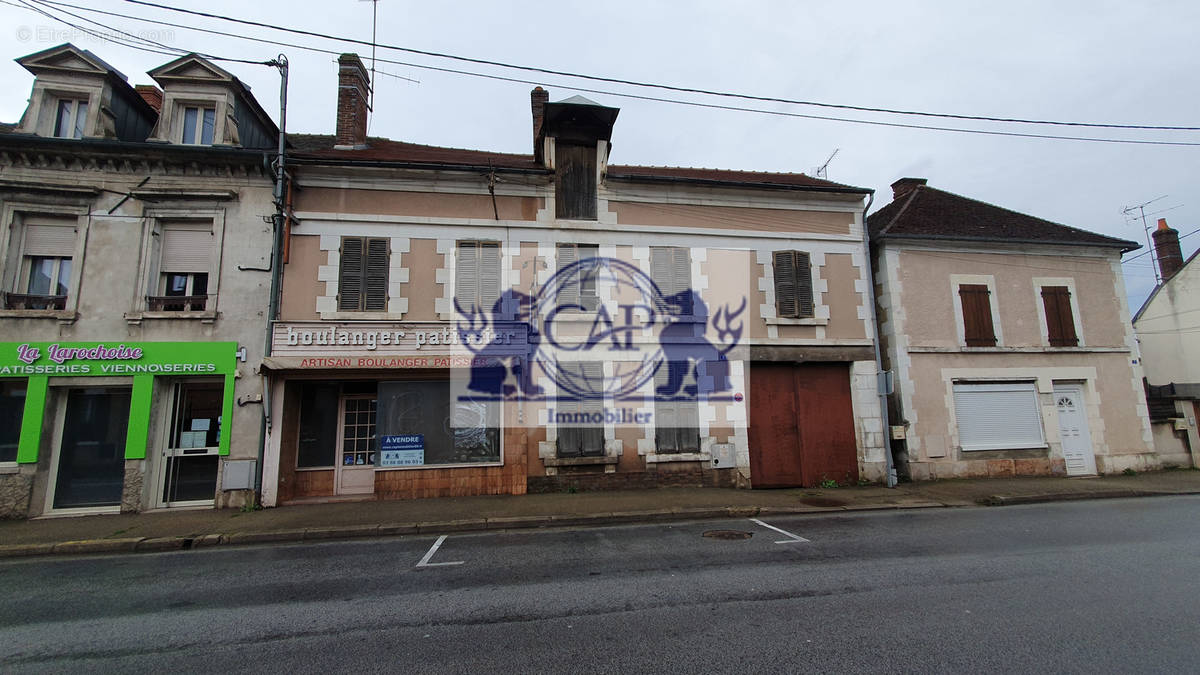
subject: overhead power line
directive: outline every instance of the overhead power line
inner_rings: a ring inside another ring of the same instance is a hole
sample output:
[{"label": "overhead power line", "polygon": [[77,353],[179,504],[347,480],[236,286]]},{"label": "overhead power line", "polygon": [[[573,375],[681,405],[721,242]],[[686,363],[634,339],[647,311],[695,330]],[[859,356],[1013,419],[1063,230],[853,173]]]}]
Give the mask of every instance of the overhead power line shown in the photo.
[{"label": "overhead power line", "polygon": [[180,13],[314,37],[440,58],[517,70],[639,87],[660,89],[682,93],[696,94],[784,104],[820,107],[886,114],[1023,124],[1122,129],[1184,131],[1200,131],[1200,127],[1186,126],[1119,124],[1045,120],[927,112],[811,101],[736,93],[584,74],[463,56],[386,44],[271,24],[195,10],[174,7],[145,0],[124,0],[129,3]]},{"label": "overhead power line", "polygon": [[[840,117],[763,109],[651,96],[584,87],[576,85],[510,77],[382,58],[378,62],[433,71],[507,82],[535,85],[543,85],[575,91],[639,100],[719,110],[877,126],[981,135],[1090,142],[1126,144],[1198,147],[1200,142],[1164,141],[1073,136],[938,126]],[[334,55],[340,53],[334,50],[184,25],[142,17],[94,9],[51,0],[30,0],[40,4],[71,7],[91,12],[186,30]],[[223,60],[235,60],[258,64],[263,62],[213,57]]]}]

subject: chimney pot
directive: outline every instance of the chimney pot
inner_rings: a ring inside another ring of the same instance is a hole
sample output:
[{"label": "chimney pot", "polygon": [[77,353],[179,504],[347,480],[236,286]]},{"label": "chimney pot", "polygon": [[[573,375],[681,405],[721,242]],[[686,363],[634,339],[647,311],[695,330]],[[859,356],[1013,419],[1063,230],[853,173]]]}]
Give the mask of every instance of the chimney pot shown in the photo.
[{"label": "chimney pot", "polygon": [[537,85],[531,92],[531,101],[533,132],[534,158],[536,163],[544,164],[544,154],[543,150],[544,142],[544,109],[549,97],[548,91]]},{"label": "chimney pot", "polygon": [[896,200],[912,191],[918,187],[923,186],[927,184],[927,179],[923,178],[904,177],[892,183],[891,186],[893,190],[893,200]]},{"label": "chimney pot", "polygon": [[370,86],[368,72],[357,54],[346,53],[339,56],[338,60],[339,68],[335,149],[349,149],[365,147],[369,107],[368,109]]},{"label": "chimney pot", "polygon": [[161,109],[163,97],[163,91],[156,86],[152,85],[135,85],[135,92],[156,112],[161,114]]},{"label": "chimney pot", "polygon": [[1160,272],[1164,282],[1173,276],[1183,265],[1183,260],[1178,231],[1168,226],[1165,218],[1159,218],[1158,227],[1153,233],[1154,244]]}]

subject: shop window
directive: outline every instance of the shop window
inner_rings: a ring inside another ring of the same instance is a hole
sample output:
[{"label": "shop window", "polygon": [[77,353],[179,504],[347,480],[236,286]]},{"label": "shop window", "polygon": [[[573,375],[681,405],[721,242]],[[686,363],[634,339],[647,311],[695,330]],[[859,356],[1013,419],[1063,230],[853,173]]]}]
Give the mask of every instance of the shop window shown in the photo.
[{"label": "shop window", "polygon": [[668,298],[677,296],[681,303],[681,314],[692,315],[691,288],[691,274],[690,253],[688,249],[683,247],[652,247],[650,251],[651,255],[651,277],[663,297]]},{"label": "shop window", "polygon": [[1041,294],[1048,335],[1049,345],[1062,347],[1077,346],[1079,342],[1074,322],[1071,304],[1071,294],[1067,286],[1041,286]]},{"label": "shop window", "polygon": [[197,145],[212,145],[214,141],[215,123],[215,109],[211,107],[191,106],[181,106],[182,114],[182,134],[181,143]]},{"label": "shop window", "polygon": [[338,311],[386,311],[388,294],[388,278],[390,261],[389,240],[385,238],[346,237],[342,239],[339,267]]},{"label": "shop window", "polygon": [[[436,466],[487,463],[497,463],[501,460],[499,409],[495,403],[452,400],[449,380],[380,382],[378,389],[378,435],[384,443],[384,456],[379,466]],[[420,438],[419,446],[407,445],[401,464],[390,464],[386,443],[389,436]]]},{"label": "shop window", "polygon": [[125,473],[124,454],[131,397],[129,388],[88,387],[69,390],[66,397],[66,406],[62,424],[62,438],[56,457],[54,488],[51,504],[54,509],[117,506],[121,503]]},{"label": "shop window", "polygon": [[[576,401],[565,401],[561,397],[554,407],[554,421],[557,426],[557,455],[563,458],[604,456],[604,399],[584,399]],[[573,384],[573,388],[581,391],[604,392],[603,362],[594,361],[577,363],[559,363],[557,370],[559,381]]]},{"label": "shop window", "polygon": [[297,468],[332,468],[335,464],[335,457],[337,450],[339,397],[340,389],[338,383],[318,382],[302,382],[300,393],[299,420],[299,433],[297,453]]},{"label": "shop window", "polygon": [[952,384],[959,443],[963,451],[1024,449],[1045,447],[1041,414],[1037,399],[1037,392],[1033,382],[1013,382],[979,383],[956,382]]},{"label": "shop window", "polygon": [[18,271],[13,280],[11,290],[4,293],[4,308],[9,309],[59,310],[67,309],[76,244],[76,219],[63,219],[28,217],[22,219],[20,229],[20,250],[15,259]]},{"label": "shop window", "polygon": [[88,101],[84,99],[58,99],[53,136],[60,138],[79,139],[83,137],[88,110]]},{"label": "shop window", "polygon": [[501,255],[499,242],[489,241],[458,241],[456,250],[455,287],[455,300],[462,309],[469,311],[473,308],[488,310],[493,308],[501,292]]},{"label": "shop window", "polygon": [[[599,305],[596,284],[596,268],[591,268],[568,279],[564,278],[560,280],[556,297],[556,304],[561,307],[579,307],[583,311],[595,311]],[[580,260],[599,256],[598,244],[557,244],[557,268],[560,272],[565,268]]]},{"label": "shop window", "polygon": [[0,463],[11,463],[16,461],[27,388],[27,379],[2,379],[0,383]]},{"label": "shop window", "polygon": [[[656,397],[654,406],[655,444],[657,454],[696,453],[700,450],[699,424],[699,406],[695,394],[697,390],[694,368],[687,362],[682,364],[686,370],[679,391],[672,394],[661,394]],[[654,382],[656,392],[669,384],[669,362],[663,362],[655,373]]]},{"label": "shop window", "polygon": [[183,312],[188,311],[203,312],[209,307],[209,280],[213,270],[216,249],[215,236],[211,222],[201,221],[164,222],[161,231],[161,250],[156,294],[147,296],[147,307],[152,311]]},{"label": "shop window", "polygon": [[783,318],[812,318],[814,313],[813,287],[809,253],[800,251],[775,251],[773,255],[773,274],[777,316]]},{"label": "shop window", "polygon": [[202,382],[184,382],[176,385],[170,434],[163,467],[161,502],[165,505],[181,502],[210,501],[214,499],[216,487],[220,430],[224,393],[223,383],[217,380]]},{"label": "shop window", "polygon": [[969,347],[988,347],[997,345],[997,340],[992,315],[990,292],[988,284],[959,284],[958,291],[961,302],[965,345]]}]

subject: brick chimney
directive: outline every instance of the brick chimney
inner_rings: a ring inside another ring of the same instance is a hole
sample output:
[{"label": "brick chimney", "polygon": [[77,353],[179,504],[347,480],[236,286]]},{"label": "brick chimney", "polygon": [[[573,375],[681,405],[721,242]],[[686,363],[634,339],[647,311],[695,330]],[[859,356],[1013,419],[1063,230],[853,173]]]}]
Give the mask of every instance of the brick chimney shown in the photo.
[{"label": "brick chimney", "polygon": [[533,132],[534,157],[537,164],[544,164],[544,134],[543,130],[544,116],[544,109],[549,97],[548,91],[537,85],[531,92],[531,101]]},{"label": "brick chimney", "polygon": [[365,147],[368,116],[368,107],[370,87],[368,72],[358,55],[351,53],[346,53],[339,56],[338,92],[335,149],[349,149]]},{"label": "brick chimney", "polygon": [[135,85],[135,92],[156,112],[161,113],[163,94],[162,90],[153,85]]},{"label": "brick chimney", "polygon": [[893,201],[897,200],[910,192],[916,188],[927,184],[927,179],[923,178],[904,177],[892,183],[891,186],[893,190]]},{"label": "brick chimney", "polygon": [[1169,279],[1183,266],[1183,262],[1178,231],[1168,226],[1166,219],[1160,218],[1158,222],[1158,227],[1153,233],[1156,255],[1163,281]]}]

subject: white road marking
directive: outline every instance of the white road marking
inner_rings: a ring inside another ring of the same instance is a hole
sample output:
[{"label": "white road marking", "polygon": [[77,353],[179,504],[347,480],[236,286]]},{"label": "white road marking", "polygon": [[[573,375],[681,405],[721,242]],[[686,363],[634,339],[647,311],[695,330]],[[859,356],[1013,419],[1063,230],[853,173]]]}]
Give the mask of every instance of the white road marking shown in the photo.
[{"label": "white road marking", "polygon": [[435,563],[429,562],[432,557],[447,538],[447,535],[441,535],[427,552],[423,558],[414,567],[444,566],[461,565],[466,561],[461,561],[439,562]]},{"label": "white road marking", "polygon": [[780,533],[790,538],[789,539],[775,542],[777,544],[804,543],[812,543],[807,539],[799,536],[779,528],[766,523],[758,519],[750,518],[751,521],[757,524]]}]

